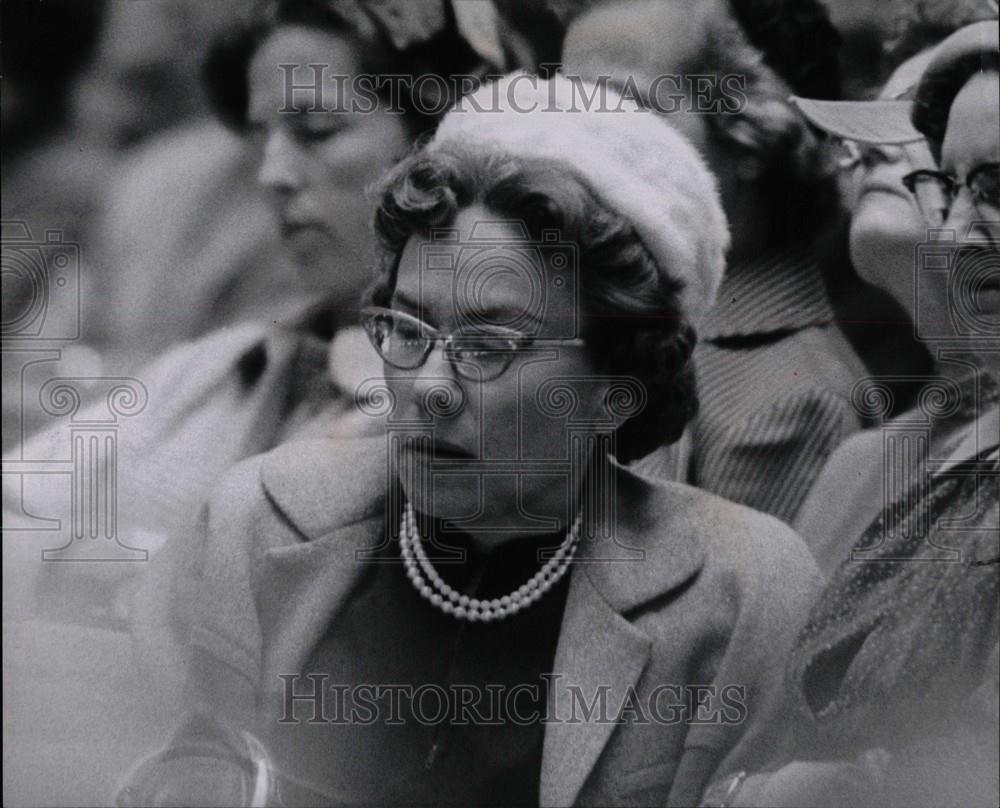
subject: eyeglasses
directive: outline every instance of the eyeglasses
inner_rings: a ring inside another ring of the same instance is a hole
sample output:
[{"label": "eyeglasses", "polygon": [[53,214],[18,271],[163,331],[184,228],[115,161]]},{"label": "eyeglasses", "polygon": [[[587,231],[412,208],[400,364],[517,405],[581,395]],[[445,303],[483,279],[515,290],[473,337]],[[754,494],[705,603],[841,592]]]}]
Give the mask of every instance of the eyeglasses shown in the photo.
[{"label": "eyeglasses", "polygon": [[954,177],[939,171],[927,169],[916,170],[903,177],[902,182],[914,196],[925,220],[931,227],[939,227],[946,221],[955,200],[963,187],[968,188],[973,202],[983,216],[1000,219],[1000,163],[984,163],[969,172],[964,183],[959,183]]},{"label": "eyeglasses", "polygon": [[862,145],[854,141],[842,138],[833,138],[830,143],[831,149],[838,169],[842,171],[850,171],[860,165],[865,163],[865,154],[862,149]]},{"label": "eyeglasses", "polygon": [[[398,369],[413,370],[423,366],[437,342],[444,342],[444,355],[461,377],[475,381],[493,381],[504,373],[519,353],[538,340],[515,330],[496,326],[478,325],[473,333],[444,333],[411,315],[382,307],[368,307],[362,310],[362,324],[376,351],[387,364]],[[585,344],[582,339],[546,339],[544,343],[577,346]]]},{"label": "eyeglasses", "polygon": [[913,161],[919,157],[919,153],[915,151],[914,144],[874,144],[864,143],[842,138],[832,138],[831,143],[831,150],[838,169],[845,172],[852,171],[859,167],[869,170],[880,164],[894,164],[905,159]]}]

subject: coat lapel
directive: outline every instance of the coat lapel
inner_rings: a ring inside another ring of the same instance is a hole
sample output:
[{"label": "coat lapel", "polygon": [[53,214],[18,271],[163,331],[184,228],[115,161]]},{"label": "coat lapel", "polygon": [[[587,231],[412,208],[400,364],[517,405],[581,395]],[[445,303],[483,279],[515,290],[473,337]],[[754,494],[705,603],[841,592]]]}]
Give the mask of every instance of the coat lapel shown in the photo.
[{"label": "coat lapel", "polygon": [[[303,670],[311,654],[361,578],[366,562],[359,557],[364,550],[375,546],[384,524],[380,515],[335,530],[321,539],[270,549],[262,560],[262,584],[258,596],[259,617],[264,643],[261,672],[266,709],[274,709],[283,699],[267,698],[270,692],[284,693],[284,683],[280,675],[298,674]],[[276,720],[278,716],[267,715],[267,721]]]},{"label": "coat lapel", "polygon": [[648,660],[650,643],[647,636],[614,611],[601,596],[588,576],[577,567],[571,581],[554,669],[560,675],[553,682],[549,695],[549,716],[557,719],[546,724],[540,787],[540,805],[572,805],[616,725],[607,720],[575,721],[567,720],[572,713],[573,695],[569,688],[577,689],[588,705],[602,689],[609,689],[606,718],[617,715],[625,692],[635,685]]},{"label": "coat lapel", "polygon": [[[573,569],[554,664],[555,675],[548,694],[550,719],[545,728],[540,786],[541,805],[570,805],[575,801],[609,741],[626,694],[637,684],[650,658],[651,640],[625,616],[686,582],[700,570],[704,551],[689,521],[698,515],[690,502],[697,492],[680,485],[654,486],[619,466],[613,466],[613,539],[625,552],[621,558],[610,558],[603,542],[583,540]],[[358,441],[322,441],[287,444],[271,454],[261,473],[264,486],[275,507],[304,540],[269,549],[262,558],[258,590],[258,604],[262,633],[268,644],[264,649],[262,671],[265,694],[283,691],[280,674],[298,674],[323,633],[364,575],[366,554],[386,539],[386,493],[394,488],[393,470],[387,459],[384,439],[371,438]],[[566,721],[576,697],[579,716],[581,694],[588,705],[603,691],[607,693],[603,721],[599,709],[586,721]],[[283,701],[272,697],[264,699],[272,710]]]},{"label": "coat lapel", "polygon": [[[617,491],[611,519],[612,533],[604,542],[584,540],[574,566],[554,664],[554,677],[548,697],[550,722],[546,724],[540,785],[540,805],[551,806],[573,805],[617,725],[613,723],[630,691],[637,685],[652,652],[650,638],[624,615],[684,584],[700,571],[705,550],[688,524],[692,489],[679,485],[655,486],[614,463],[611,469]],[[607,694],[607,708],[603,721],[595,710],[590,721],[568,721],[574,700],[570,687],[577,690],[577,717],[582,719],[579,702],[580,694],[589,705],[603,688]],[[627,551],[617,559],[608,558],[608,539]]]},{"label": "coat lapel", "polygon": [[[263,555],[257,577],[257,602],[263,640],[261,671],[265,709],[273,710],[282,704],[283,683],[279,676],[300,673],[319,640],[361,579],[366,566],[365,555],[386,538],[385,499],[389,473],[384,461],[384,440],[314,441],[287,444],[269,455],[262,469],[262,482],[275,507],[303,540],[270,548]],[[278,717],[266,715],[268,722]]]}]

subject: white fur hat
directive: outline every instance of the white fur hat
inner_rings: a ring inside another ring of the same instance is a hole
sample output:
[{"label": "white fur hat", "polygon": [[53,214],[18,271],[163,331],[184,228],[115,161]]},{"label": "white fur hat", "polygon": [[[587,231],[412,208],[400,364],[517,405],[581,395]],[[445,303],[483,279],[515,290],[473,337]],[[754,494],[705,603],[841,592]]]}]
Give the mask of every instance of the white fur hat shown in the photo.
[{"label": "white fur hat", "polygon": [[722,277],[729,243],[728,226],[717,194],[716,183],[697,151],[661,117],[620,96],[613,88],[570,79],[558,74],[550,80],[516,72],[481,87],[461,101],[442,121],[429,147],[433,149],[454,142],[495,149],[514,156],[538,158],[560,163],[580,178],[607,207],[631,223],[663,274],[682,282],[681,302],[695,327],[713,302]]}]

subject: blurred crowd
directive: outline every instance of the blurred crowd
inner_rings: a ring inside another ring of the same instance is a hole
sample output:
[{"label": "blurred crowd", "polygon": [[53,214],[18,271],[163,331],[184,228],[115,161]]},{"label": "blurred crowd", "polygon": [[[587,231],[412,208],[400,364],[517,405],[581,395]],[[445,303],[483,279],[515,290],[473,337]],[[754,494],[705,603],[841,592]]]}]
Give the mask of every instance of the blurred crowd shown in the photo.
[{"label": "blurred crowd", "polygon": [[[205,530],[202,506],[235,464],[288,443],[382,434],[378,380],[391,356],[360,311],[373,303],[388,312],[385,251],[402,264],[410,219],[470,204],[454,166],[410,164],[463,94],[508,73],[599,79],[656,111],[655,77],[716,77],[698,97],[713,106],[654,112],[697,151],[712,176],[712,204],[683,221],[693,180],[639,154],[634,161],[667,177],[614,190],[616,157],[585,145],[608,135],[582,130],[573,166],[631,226],[657,262],[697,253],[700,268],[677,281],[677,334],[647,336],[600,359],[620,375],[643,379],[655,408],[618,428],[618,461],[645,481],[684,483],[780,520],[800,535],[812,558],[800,568],[811,589],[771,662],[786,707],[763,747],[700,773],[696,785],[654,797],[710,805],[995,804],[998,709],[998,380],[1000,376],[1000,247],[997,10],[996,0],[676,0],[7,0],[2,7],[4,618],[5,735],[18,750],[5,758],[4,782],[18,804],[107,804],[135,761],[159,748],[185,702],[192,651],[172,605],[190,536]],[[436,75],[445,79],[393,97],[309,74],[317,64],[339,77]],[[980,267],[965,310],[946,274],[960,259]],[[513,133],[511,150],[549,161],[541,133]],[[122,802],[173,804],[137,775]],[[725,112],[727,75],[740,77],[737,112]],[[621,341],[611,318],[583,341]],[[336,109],[308,109],[318,86]],[[711,255],[725,253],[725,272],[711,280]],[[506,140],[470,129],[486,149]]]}]

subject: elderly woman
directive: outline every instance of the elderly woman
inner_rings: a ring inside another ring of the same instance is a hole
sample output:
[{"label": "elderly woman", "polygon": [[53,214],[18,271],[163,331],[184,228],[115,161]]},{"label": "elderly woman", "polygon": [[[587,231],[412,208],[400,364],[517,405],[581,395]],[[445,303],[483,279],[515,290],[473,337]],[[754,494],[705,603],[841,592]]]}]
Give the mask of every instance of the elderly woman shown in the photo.
[{"label": "elderly woman", "polygon": [[720,277],[727,232],[711,179],[695,151],[663,122],[609,92],[589,112],[577,91],[597,88],[516,74],[484,88],[446,118],[432,142],[400,164],[386,180],[376,221],[386,253],[363,322],[385,365],[384,438],[294,443],[239,465],[212,499],[185,591],[194,654],[190,683],[192,713],[166,750],[135,770],[121,798],[137,804],[281,799],[287,804],[690,804],[723,761],[754,759],[756,729],[775,704],[773,656],[782,653],[817,578],[801,540],[775,520],[683,485],[644,481],[616,462],[677,439],[696,406],[690,366],[694,321],[708,306]]},{"label": "elderly woman", "polygon": [[[771,773],[748,776],[739,772],[712,785],[705,804],[780,806],[805,805],[997,805],[998,769],[998,543],[998,405],[995,386],[984,379],[998,373],[996,331],[1000,316],[1000,246],[994,229],[1000,221],[998,189],[1000,85],[996,19],[964,27],[945,40],[934,52],[918,83],[915,100],[849,108],[806,105],[811,117],[840,133],[864,131],[871,142],[902,142],[924,135],[938,168],[916,168],[900,180],[914,192],[927,227],[952,235],[956,243],[930,243],[931,260],[908,271],[948,270],[947,283],[924,285],[916,296],[917,323],[929,326],[941,359],[963,363],[976,374],[964,388],[941,377],[925,402],[924,423],[935,410],[948,416],[948,428],[930,435],[931,456],[914,461],[918,472],[901,496],[889,500],[861,533],[849,533],[850,518],[839,541],[841,561],[812,611],[788,661],[789,716],[800,720],[793,733],[787,723],[774,729],[786,742]],[[884,427],[888,438],[914,426],[914,412]],[[834,457],[842,477],[857,474],[857,459]],[[896,474],[895,466],[880,467],[886,478]]]},{"label": "elderly woman", "polygon": [[[951,454],[983,404],[997,397],[995,378],[978,372],[978,363],[969,363],[967,355],[939,350],[947,345],[934,331],[949,319],[947,300],[931,293],[944,290],[925,286],[915,268],[915,257],[928,238],[928,227],[940,226],[941,220],[924,216],[917,196],[907,188],[908,177],[928,176],[937,167],[926,139],[905,121],[896,143],[866,143],[866,137],[885,137],[879,132],[865,132],[836,116],[836,107],[809,100],[795,99],[806,115],[832,135],[841,152],[843,168],[855,186],[850,227],[851,261],[864,279],[890,293],[909,317],[906,325],[934,354],[933,374],[909,379],[924,390],[920,406],[894,420],[889,432],[875,428],[857,433],[840,446],[825,466],[793,526],[804,537],[822,572],[828,575],[849,556],[857,539],[885,507],[884,497],[900,495],[926,473],[925,457],[916,456],[911,464],[900,455],[882,458],[887,447],[906,452],[911,444],[900,439],[886,445],[884,436],[904,436],[902,424],[913,423],[916,433],[929,435],[929,454],[937,458]],[[878,96],[889,104],[912,91],[935,52],[935,46],[951,32],[989,14],[988,3],[956,3],[946,0],[913,9],[892,52],[904,55]],[[862,380],[853,395],[858,409],[871,417],[886,416],[893,407],[892,377]],[[889,470],[901,472],[883,483],[883,474]],[[942,407],[934,402],[941,395],[952,403]]]}]

